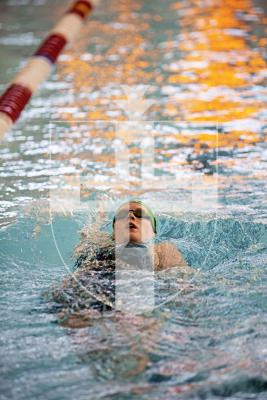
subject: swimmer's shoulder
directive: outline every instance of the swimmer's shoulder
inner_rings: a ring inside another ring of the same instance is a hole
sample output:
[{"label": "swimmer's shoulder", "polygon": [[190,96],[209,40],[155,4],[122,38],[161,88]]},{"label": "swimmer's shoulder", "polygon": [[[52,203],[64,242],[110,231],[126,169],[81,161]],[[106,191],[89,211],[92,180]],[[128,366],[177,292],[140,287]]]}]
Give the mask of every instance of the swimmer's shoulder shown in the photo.
[{"label": "swimmer's shoulder", "polygon": [[155,245],[155,256],[157,269],[160,270],[169,268],[174,267],[188,267],[188,265],[184,259],[181,253],[177,248],[174,243],[168,241],[164,241]]}]

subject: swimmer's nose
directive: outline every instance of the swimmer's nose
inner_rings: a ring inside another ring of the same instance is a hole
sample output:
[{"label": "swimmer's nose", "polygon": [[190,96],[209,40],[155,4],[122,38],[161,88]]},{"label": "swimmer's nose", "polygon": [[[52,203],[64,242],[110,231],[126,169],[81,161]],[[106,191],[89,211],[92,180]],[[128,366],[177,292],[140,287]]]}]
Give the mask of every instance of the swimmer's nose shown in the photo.
[{"label": "swimmer's nose", "polygon": [[129,211],[129,213],[127,217],[128,220],[131,219],[135,220],[136,218],[136,217],[132,211]]}]

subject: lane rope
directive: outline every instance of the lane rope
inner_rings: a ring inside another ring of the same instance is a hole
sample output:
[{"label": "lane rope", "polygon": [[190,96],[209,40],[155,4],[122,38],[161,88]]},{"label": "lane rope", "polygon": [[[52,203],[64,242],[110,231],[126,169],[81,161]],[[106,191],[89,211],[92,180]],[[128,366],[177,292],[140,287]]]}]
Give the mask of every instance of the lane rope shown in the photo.
[{"label": "lane rope", "polygon": [[0,97],[0,140],[4,137],[5,133],[9,130],[19,117],[21,113],[32,96],[37,90],[40,84],[46,79],[57,60],[60,54],[66,45],[74,41],[82,28],[87,18],[94,8],[98,4],[99,0],[76,0],[71,6],[62,18],[50,32],[33,55],[28,61],[24,68],[18,73],[2,95]]}]

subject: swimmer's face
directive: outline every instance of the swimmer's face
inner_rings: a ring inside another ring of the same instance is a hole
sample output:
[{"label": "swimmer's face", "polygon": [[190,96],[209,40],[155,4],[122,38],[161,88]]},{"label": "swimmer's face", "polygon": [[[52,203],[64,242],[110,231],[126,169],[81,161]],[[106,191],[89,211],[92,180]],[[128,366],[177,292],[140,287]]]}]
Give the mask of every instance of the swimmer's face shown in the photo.
[{"label": "swimmer's face", "polygon": [[125,205],[119,209],[118,217],[121,215],[125,214],[124,218],[115,218],[114,228],[113,235],[113,239],[115,239],[117,245],[124,244],[130,242],[141,243],[151,239],[155,236],[151,222],[150,218],[140,218],[134,215],[133,211],[137,211],[141,210],[143,213],[142,215],[146,216],[147,212],[145,208],[140,204],[136,203],[130,203]]}]

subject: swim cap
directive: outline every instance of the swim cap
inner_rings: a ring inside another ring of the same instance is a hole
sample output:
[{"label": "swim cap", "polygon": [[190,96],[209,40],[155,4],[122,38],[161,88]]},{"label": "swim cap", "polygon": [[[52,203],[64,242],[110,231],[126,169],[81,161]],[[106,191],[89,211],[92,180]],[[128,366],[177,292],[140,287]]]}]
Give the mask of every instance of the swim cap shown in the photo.
[{"label": "swim cap", "polygon": [[[121,206],[117,209],[116,213],[126,204],[132,203],[136,203],[139,204],[146,209],[147,212],[150,217],[151,222],[154,233],[157,233],[157,220],[154,213],[151,209],[146,203],[141,200],[135,199],[131,200],[130,200],[120,205]],[[113,226],[115,222],[115,217],[114,215],[113,222]]]}]

